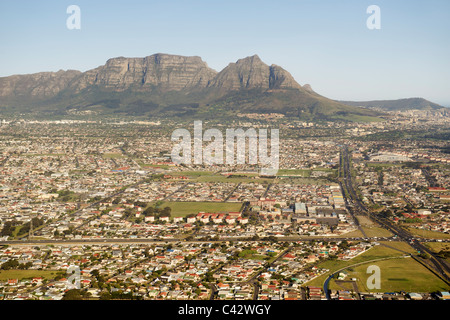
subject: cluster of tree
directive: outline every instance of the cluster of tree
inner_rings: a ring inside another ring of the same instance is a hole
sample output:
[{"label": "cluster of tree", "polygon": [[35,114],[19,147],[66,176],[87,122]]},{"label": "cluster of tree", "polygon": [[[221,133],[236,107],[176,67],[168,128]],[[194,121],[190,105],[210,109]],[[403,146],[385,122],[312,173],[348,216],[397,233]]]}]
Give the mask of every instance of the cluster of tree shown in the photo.
[{"label": "cluster of tree", "polygon": [[438,254],[437,252],[437,256],[444,259],[450,258],[450,250],[441,250]]},{"label": "cluster of tree", "polygon": [[0,232],[0,236],[12,236],[13,233],[15,229],[15,226],[19,223],[16,221],[6,221],[1,231]]},{"label": "cluster of tree", "polygon": [[24,270],[29,269],[32,265],[32,263],[31,262],[23,263],[19,263],[18,260],[14,259],[4,262],[0,267],[0,270],[2,270],[19,269]]},{"label": "cluster of tree", "polygon": [[151,206],[146,209],[143,211],[144,216],[166,217],[170,217],[171,215],[171,208],[169,207],[164,207],[163,209],[156,207],[151,207]]},{"label": "cluster of tree", "polygon": [[345,240],[344,240],[337,246],[342,250],[346,250],[350,247],[349,243]]},{"label": "cluster of tree", "polygon": [[421,223],[422,221],[422,219],[418,218],[406,218],[405,221],[405,223]]},{"label": "cluster of tree", "polygon": [[89,295],[86,291],[78,289],[69,289],[64,295],[62,299],[63,300],[82,300],[89,297],[87,296]]},{"label": "cluster of tree", "polygon": [[61,190],[56,192],[59,194],[58,201],[63,202],[67,202],[71,200],[75,196],[75,192],[68,190]]},{"label": "cluster of tree", "polygon": [[23,225],[20,230],[19,233],[20,236],[29,232],[31,227],[31,223],[32,221],[33,229],[34,229],[44,224],[44,219],[40,219],[36,217],[33,217],[31,221],[24,224]]},{"label": "cluster of tree", "polygon": [[429,259],[431,257],[428,253],[424,252],[422,252],[419,254],[419,258],[420,257],[424,259]]}]

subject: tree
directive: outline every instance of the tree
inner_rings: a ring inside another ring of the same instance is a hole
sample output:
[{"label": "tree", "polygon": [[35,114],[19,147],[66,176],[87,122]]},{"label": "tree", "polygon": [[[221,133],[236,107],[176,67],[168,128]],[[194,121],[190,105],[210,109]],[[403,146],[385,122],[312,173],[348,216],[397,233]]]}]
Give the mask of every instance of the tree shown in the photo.
[{"label": "tree", "polygon": [[155,212],[155,208],[150,206],[151,207],[146,208],[143,212],[144,215],[147,216],[153,216]]},{"label": "tree", "polygon": [[111,300],[112,296],[108,291],[105,291],[101,293],[100,296],[100,300]]},{"label": "tree", "polygon": [[62,299],[63,300],[82,300],[83,297],[80,290],[78,289],[69,289],[64,295]]},{"label": "tree", "polygon": [[5,262],[1,265],[0,269],[4,270],[15,269],[19,266],[19,262],[15,259],[13,259]]},{"label": "tree", "polygon": [[170,217],[171,215],[171,209],[170,207],[166,207],[161,211],[160,216],[163,217]]}]

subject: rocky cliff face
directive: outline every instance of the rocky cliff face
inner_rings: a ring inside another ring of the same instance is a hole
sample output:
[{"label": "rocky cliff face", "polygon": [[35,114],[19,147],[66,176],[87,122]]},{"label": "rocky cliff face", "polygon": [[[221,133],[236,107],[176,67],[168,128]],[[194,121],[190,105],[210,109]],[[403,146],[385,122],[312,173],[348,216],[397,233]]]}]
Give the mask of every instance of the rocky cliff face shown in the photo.
[{"label": "rocky cliff face", "polygon": [[105,65],[82,73],[78,71],[67,71],[49,72],[26,75],[16,75],[8,77],[0,78],[0,97],[14,97],[27,96],[43,98],[53,97],[65,89],[75,94],[94,87],[120,92],[129,89],[141,92],[149,91],[155,88],[165,91],[172,91],[212,88],[219,88],[224,90],[251,89],[258,88],[263,89],[302,88],[287,71],[276,65],[268,66],[256,55],[239,60],[235,63],[231,63],[219,73],[211,68],[199,57],[195,56],[191,57],[163,54],[155,54],[144,58],[130,58],[120,57],[109,59]]},{"label": "rocky cliff face", "polygon": [[97,86],[122,91],[131,88],[141,91],[145,91],[156,87],[166,90],[182,90],[182,89],[199,87],[205,88],[218,72],[208,67],[206,63],[202,61],[200,57],[188,57],[164,54],[156,54],[151,56],[143,58],[127,58],[121,57],[109,59],[105,65],[95,69],[86,72],[70,86],[77,92],[94,85]]},{"label": "rocky cliff face", "polygon": [[236,63],[231,63],[220,72],[216,76],[209,86],[219,88],[231,90],[260,88],[265,90],[270,89],[293,88],[302,88],[293,78],[289,73],[280,67],[275,65],[269,66],[261,61],[261,59],[256,55],[253,56],[238,60]]},{"label": "rocky cliff face", "polygon": [[191,57],[163,54],[155,54],[144,58],[130,58],[120,57],[109,59],[104,65],[82,73],[74,70],[20,75],[0,78],[0,107],[2,112],[26,112],[45,116],[55,114],[62,115],[88,111],[98,114],[118,114],[193,117],[226,117],[235,115],[237,111],[247,113],[271,113],[275,112],[298,117],[328,119],[337,113],[371,115],[376,114],[365,109],[347,106],[321,96],[313,91],[309,85],[300,86],[286,70],[276,65],[267,65],[256,55],[241,59],[229,65],[219,72],[212,69],[199,57]]}]

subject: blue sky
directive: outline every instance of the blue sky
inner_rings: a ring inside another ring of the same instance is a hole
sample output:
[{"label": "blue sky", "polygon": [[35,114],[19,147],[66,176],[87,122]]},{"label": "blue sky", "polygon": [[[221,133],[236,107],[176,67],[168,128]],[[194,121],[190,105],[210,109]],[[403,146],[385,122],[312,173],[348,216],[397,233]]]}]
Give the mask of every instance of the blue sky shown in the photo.
[{"label": "blue sky", "polygon": [[[243,0],[239,1],[187,0],[146,1],[142,0],[111,1],[58,0],[50,1],[1,0],[0,5],[0,76],[66,69],[88,70],[104,64],[108,58],[120,56],[141,57],[159,53],[199,56],[218,72],[229,63],[256,53],[267,64],[277,64],[289,71],[301,85],[308,83],[319,93],[333,99],[354,100],[396,99],[410,97],[422,97],[450,107],[450,0],[413,1],[397,0],[384,1],[378,0],[303,0],[289,1]],[[67,7],[74,4],[81,8],[81,30],[70,30],[66,28]],[[381,30],[370,30],[366,27],[367,7],[374,4],[381,8]]]}]

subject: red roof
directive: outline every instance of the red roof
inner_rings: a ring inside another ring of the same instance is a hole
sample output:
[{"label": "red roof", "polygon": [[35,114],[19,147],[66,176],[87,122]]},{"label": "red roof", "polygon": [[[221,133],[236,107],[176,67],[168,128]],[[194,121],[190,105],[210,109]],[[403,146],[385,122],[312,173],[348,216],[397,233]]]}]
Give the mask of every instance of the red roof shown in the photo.
[{"label": "red roof", "polygon": [[429,191],[446,191],[446,188],[440,187],[429,187]]}]

